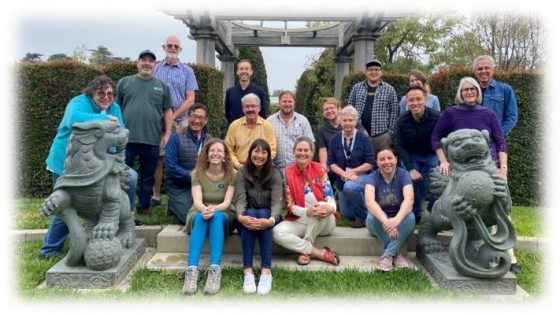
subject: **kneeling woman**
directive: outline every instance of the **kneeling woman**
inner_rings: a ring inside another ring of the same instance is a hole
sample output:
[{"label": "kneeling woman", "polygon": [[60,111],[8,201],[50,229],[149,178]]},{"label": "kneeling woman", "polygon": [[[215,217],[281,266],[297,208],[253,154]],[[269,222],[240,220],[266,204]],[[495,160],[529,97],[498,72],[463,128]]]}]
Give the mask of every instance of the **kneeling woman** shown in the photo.
[{"label": "kneeling woman", "polygon": [[[272,249],[272,228],[280,213],[281,208],[282,180],[280,172],[272,163],[270,146],[264,139],[257,139],[251,145],[248,152],[248,160],[236,175],[235,186],[235,203],[237,218],[240,224],[240,230],[242,243],[244,282],[243,287],[244,293],[253,293],[266,294],[271,290],[272,278],[271,271]],[[261,274],[259,280],[258,289],[255,284],[255,277],[253,271],[253,257],[256,237],[259,239],[261,263]]]},{"label": "kneeling woman", "polygon": [[375,236],[383,243],[384,251],[379,263],[379,270],[388,271],[394,266],[400,268],[409,266],[406,259],[399,254],[400,247],[404,244],[409,236],[413,232],[415,225],[415,217],[411,210],[413,205],[414,195],[412,180],[408,172],[404,169],[397,166],[397,159],[392,148],[381,148],[376,155],[376,161],[378,169],[371,173],[366,180],[365,193],[365,199],[368,211],[366,226],[371,235]]},{"label": "kneeling woman", "polygon": [[275,226],[273,230],[274,242],[286,248],[300,253],[297,262],[301,265],[308,265],[312,256],[335,265],[339,264],[339,256],[327,247],[320,249],[316,248],[313,244],[317,235],[329,235],[335,228],[335,217],[336,205],[331,184],[328,179],[327,170],[319,163],[312,161],[314,151],[313,142],[307,137],[297,138],[294,149],[295,162],[286,167],[284,191],[288,211],[284,221]]},{"label": "kneeling woman", "polygon": [[211,138],[205,145],[197,161],[196,168],[192,175],[192,189],[193,205],[187,214],[187,232],[191,234],[185,280],[182,290],[183,294],[191,295],[196,292],[199,272],[198,265],[207,235],[209,240],[210,256],[210,265],[208,271],[208,277],[203,294],[210,295],[216,294],[220,290],[221,274],[221,260],[225,237],[232,229],[235,218],[235,213],[231,205],[234,194],[234,184],[235,174],[230,156],[223,140],[216,138]]}]

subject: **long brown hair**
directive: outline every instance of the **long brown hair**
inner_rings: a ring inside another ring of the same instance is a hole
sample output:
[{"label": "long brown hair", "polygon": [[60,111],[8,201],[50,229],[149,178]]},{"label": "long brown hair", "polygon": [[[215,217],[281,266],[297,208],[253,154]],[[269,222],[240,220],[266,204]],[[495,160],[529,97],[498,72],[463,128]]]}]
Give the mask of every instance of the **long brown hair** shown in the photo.
[{"label": "long brown hair", "polygon": [[196,177],[200,180],[202,173],[203,175],[208,168],[209,164],[208,158],[210,147],[216,143],[220,143],[224,148],[224,160],[222,164],[225,174],[226,181],[231,182],[234,176],[234,170],[228,148],[223,140],[215,137],[208,140],[198,158],[197,163],[195,169]]}]

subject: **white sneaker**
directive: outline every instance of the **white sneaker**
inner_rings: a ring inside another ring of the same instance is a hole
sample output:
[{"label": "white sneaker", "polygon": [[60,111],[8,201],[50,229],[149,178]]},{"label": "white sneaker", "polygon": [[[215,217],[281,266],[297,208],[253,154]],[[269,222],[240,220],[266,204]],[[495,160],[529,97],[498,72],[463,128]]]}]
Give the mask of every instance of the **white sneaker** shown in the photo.
[{"label": "white sneaker", "polygon": [[257,290],[255,282],[255,278],[254,274],[245,274],[244,276],[243,291],[248,294],[255,293]]},{"label": "white sneaker", "polygon": [[261,295],[267,294],[271,291],[272,281],[272,275],[265,274],[261,274],[258,285],[257,292],[259,294],[263,294]]}]

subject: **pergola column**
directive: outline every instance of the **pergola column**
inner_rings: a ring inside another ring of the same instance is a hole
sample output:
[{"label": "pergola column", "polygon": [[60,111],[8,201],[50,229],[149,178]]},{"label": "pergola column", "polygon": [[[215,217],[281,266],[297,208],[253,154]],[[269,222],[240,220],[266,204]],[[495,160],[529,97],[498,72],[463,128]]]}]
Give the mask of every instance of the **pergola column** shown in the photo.
[{"label": "pergola column", "polygon": [[368,32],[352,36],[352,41],[354,44],[354,71],[361,71],[365,70],[365,65],[369,60],[373,59],[373,47],[375,40],[380,36],[377,34],[372,32]]},{"label": "pergola column", "polygon": [[349,62],[350,58],[347,56],[340,56],[332,58],[335,63],[335,88],[334,95],[340,102],[342,94],[342,83],[345,76],[349,74],[350,66]]},{"label": "pergola column", "polygon": [[205,64],[210,66],[215,67],[215,58],[216,43],[218,36],[214,31],[201,30],[191,31],[191,35],[196,42],[196,63],[201,64]]},{"label": "pergola column", "polygon": [[227,89],[235,84],[234,71],[234,65],[235,57],[232,55],[219,55],[218,58],[220,60],[221,64],[221,70],[223,74],[224,78],[223,81],[223,90],[224,94]]}]

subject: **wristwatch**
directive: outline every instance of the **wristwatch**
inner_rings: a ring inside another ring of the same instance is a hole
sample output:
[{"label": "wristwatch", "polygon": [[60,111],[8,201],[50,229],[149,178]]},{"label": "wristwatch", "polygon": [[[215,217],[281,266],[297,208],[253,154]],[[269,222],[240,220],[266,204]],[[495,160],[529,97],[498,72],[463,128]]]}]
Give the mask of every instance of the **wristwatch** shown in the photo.
[{"label": "wristwatch", "polygon": [[507,170],[508,169],[507,165],[503,164],[505,165],[501,165],[501,168]]},{"label": "wristwatch", "polygon": [[272,226],[276,225],[275,224],[275,218],[273,217],[268,218],[271,220],[272,220]]}]

